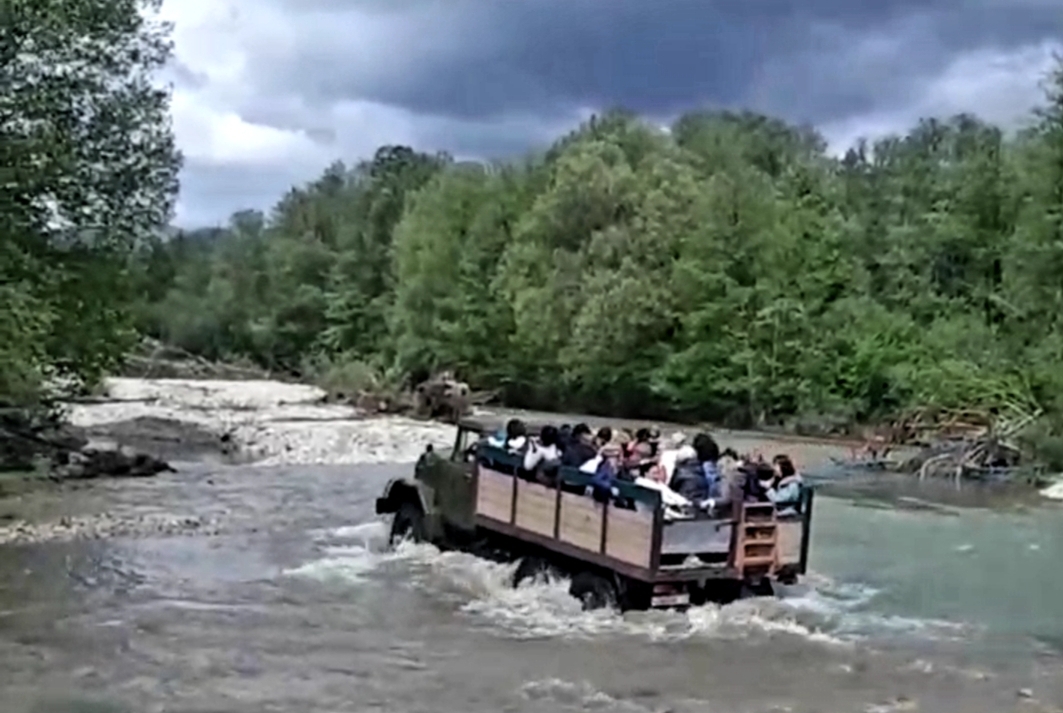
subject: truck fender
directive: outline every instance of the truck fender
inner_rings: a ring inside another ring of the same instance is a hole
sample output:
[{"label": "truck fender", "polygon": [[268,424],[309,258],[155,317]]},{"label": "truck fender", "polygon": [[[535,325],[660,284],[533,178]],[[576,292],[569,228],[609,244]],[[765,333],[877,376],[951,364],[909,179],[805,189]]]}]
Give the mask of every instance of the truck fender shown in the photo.
[{"label": "truck fender", "polygon": [[376,514],[388,514],[397,512],[402,503],[411,501],[416,503],[426,515],[430,513],[427,500],[418,485],[405,478],[397,478],[389,481],[381,497],[376,500]]}]

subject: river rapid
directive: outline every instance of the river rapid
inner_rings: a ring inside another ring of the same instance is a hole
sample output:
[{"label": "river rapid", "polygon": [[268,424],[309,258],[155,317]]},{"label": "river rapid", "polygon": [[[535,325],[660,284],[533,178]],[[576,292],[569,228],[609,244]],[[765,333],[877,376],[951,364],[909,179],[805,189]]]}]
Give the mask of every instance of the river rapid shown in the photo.
[{"label": "river rapid", "polygon": [[[834,473],[817,494],[809,578],[780,596],[677,612],[582,613],[562,581],[510,589],[510,568],[421,545],[385,549],[387,525],[373,513],[373,502],[388,478],[408,473],[410,453],[448,434],[436,426],[395,422],[396,445],[372,440],[388,429],[375,421],[329,426],[320,418],[307,435],[295,424],[261,455],[273,464],[228,465],[207,461],[178,463],[179,471],[149,480],[99,482],[86,490],[32,493],[3,506],[33,513],[34,527],[63,518],[106,517],[132,524],[123,534],[94,538],[51,537],[4,545],[0,557],[0,711],[15,713],[333,713],[356,711],[476,713],[728,711],[1047,711],[1063,706],[1063,513],[1058,504],[1022,494],[915,484]],[[262,442],[268,409],[255,407],[225,418],[226,428]],[[204,516],[213,524],[160,533],[152,530],[153,518]],[[200,408],[205,423],[232,404]],[[345,463],[322,463],[321,453],[342,453]],[[176,410],[183,396],[151,406]],[[336,439],[363,444],[353,456]],[[272,418],[267,429],[285,431],[283,419]]]}]

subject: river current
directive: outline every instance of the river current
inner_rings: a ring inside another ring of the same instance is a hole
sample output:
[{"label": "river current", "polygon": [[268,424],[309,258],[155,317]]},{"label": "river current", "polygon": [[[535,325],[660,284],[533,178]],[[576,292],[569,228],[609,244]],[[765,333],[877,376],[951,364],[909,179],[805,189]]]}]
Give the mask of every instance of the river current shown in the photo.
[{"label": "river current", "polygon": [[373,502],[388,478],[408,472],[409,466],[199,466],[150,481],[103,485],[58,499],[50,506],[63,515],[106,508],[129,515],[213,511],[226,513],[222,534],[7,546],[0,555],[0,711],[7,713],[336,713],[352,711],[470,713],[729,711],[901,711],[982,712],[1056,710],[1063,702],[1063,510],[1024,498],[849,483],[822,488],[816,502],[809,578],[774,598],[675,612],[583,613],[561,582],[508,588],[509,568],[422,545],[385,549],[386,525],[373,514]]}]

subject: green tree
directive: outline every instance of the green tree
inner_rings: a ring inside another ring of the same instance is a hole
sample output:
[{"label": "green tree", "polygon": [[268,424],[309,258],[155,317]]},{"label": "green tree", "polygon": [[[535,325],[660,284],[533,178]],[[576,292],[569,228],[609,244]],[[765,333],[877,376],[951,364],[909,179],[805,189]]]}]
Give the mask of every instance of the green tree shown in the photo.
[{"label": "green tree", "polygon": [[[168,118],[168,94],[153,83],[154,74],[170,56],[168,28],[152,19],[159,3],[129,0],[8,0],[0,11],[0,184],[0,284],[15,308],[2,327],[9,357],[0,361],[0,383],[6,390],[13,381],[29,386],[49,375],[71,376],[89,382],[119,362],[134,336],[127,307],[131,295],[126,263],[133,247],[164,226],[171,215],[179,165]],[[33,389],[7,394],[25,400]]]}]

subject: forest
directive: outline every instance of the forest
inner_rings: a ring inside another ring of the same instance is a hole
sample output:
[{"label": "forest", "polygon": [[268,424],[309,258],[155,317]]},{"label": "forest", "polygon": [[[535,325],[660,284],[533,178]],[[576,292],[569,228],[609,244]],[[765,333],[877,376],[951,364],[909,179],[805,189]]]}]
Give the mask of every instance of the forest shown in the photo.
[{"label": "forest", "polygon": [[[54,0],[51,16],[22,0],[1,44],[10,48],[32,36],[36,46],[85,67],[104,67],[113,81],[89,82],[1,56],[5,106],[28,121],[3,124],[2,164],[21,168],[0,186],[4,238],[0,246],[0,397],[9,403],[30,402],[59,375],[86,384],[117,368],[138,337],[149,336],[213,360],[254,363],[273,372],[358,388],[397,388],[447,368],[478,389],[497,389],[509,405],[664,418],[695,418],[734,426],[880,424],[917,408],[972,409],[1004,418],[1038,415],[1034,441],[1047,459],[1063,461],[1063,58],[1044,80],[1044,101],[1019,131],[989,125],[970,115],[922,120],[905,134],[864,142],[836,157],[816,130],[748,112],[692,111],[664,130],[620,109],[604,113],[540,150],[515,160],[475,162],[390,145],[352,166],[336,163],[307,185],[292,187],[269,212],[238,211],[224,227],[185,231],[168,229],[181,161],[169,127],[167,94],[142,81],[170,56],[165,29],[135,18],[139,0],[105,4],[109,12],[80,15],[82,3]],[[70,118],[73,105],[94,107],[91,121]],[[76,34],[99,42],[69,42]]]},{"label": "forest", "polygon": [[268,369],[359,384],[402,383],[446,367],[478,388],[498,388],[512,405],[585,410],[632,416],[700,418],[733,425],[876,423],[916,408],[976,409],[999,416],[1042,413],[1039,442],[1051,450],[1063,422],[1063,64],[1045,82],[1045,101],[1019,132],[1008,132],[967,115],[921,121],[906,134],[861,144],[834,158],[816,130],[745,112],[687,113],[665,131],[619,110],[592,119],[544,151],[517,161],[476,164],[390,145],[353,167],[335,164],[313,183],[291,189],[268,214],[240,211],[225,228],[192,231],[142,247],[137,323],[140,331],[212,359],[252,361]]}]

